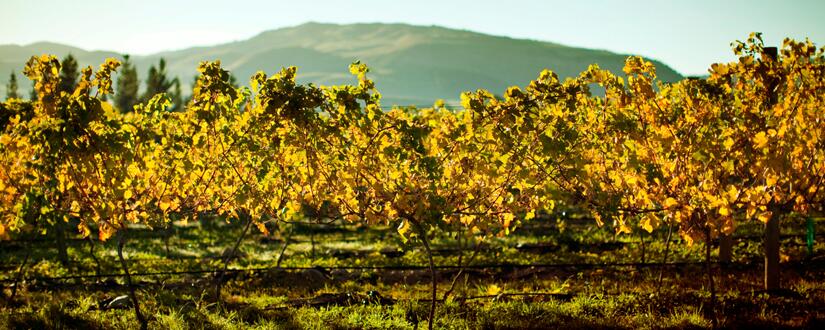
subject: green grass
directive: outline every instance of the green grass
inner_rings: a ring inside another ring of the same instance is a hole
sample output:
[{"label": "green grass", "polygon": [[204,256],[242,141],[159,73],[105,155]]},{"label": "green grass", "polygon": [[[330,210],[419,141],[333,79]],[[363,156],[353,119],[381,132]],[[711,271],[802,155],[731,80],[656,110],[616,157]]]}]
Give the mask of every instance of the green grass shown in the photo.
[{"label": "green grass", "polygon": [[[211,274],[148,276],[134,277],[143,309],[153,329],[319,329],[409,329],[426,326],[430,275],[426,269],[405,271],[387,270],[274,270],[233,273],[223,292],[224,305],[217,307]],[[470,269],[457,279],[452,296],[437,307],[436,326],[443,329],[606,328],[709,328],[712,324],[708,284],[702,264],[665,268],[661,288],[658,284],[659,268],[629,266],[601,268]],[[3,242],[0,251],[5,298],[0,305],[0,328],[42,328],[133,329],[137,324],[132,310],[98,310],[100,302],[128,293],[123,278],[46,281],[36,277],[96,273],[99,259],[101,274],[121,273],[113,242],[96,243],[93,258],[87,241],[71,241],[69,247],[70,265],[60,265],[50,240],[34,242]],[[735,265],[715,269],[716,317],[720,326],[734,328],[821,327],[825,321],[825,286],[822,239],[815,247],[813,256],[807,256],[799,237],[783,238],[783,253],[788,262],[783,268],[783,286],[789,290],[771,296],[761,291],[760,240],[740,239],[734,250]],[[509,236],[488,239],[473,264],[633,263],[642,261],[640,235],[615,236],[611,228],[599,228],[582,219],[567,219],[562,226],[556,221],[533,222]],[[343,229],[296,227],[283,259],[282,266],[426,265],[426,256],[414,241],[404,245],[390,227],[364,227],[349,225]],[[239,237],[240,225],[219,222],[178,226],[173,232],[153,231],[139,227],[132,228],[125,253],[133,273],[213,269],[221,267],[220,255]],[[252,234],[240,244],[244,257],[233,262],[232,268],[273,267],[289,228],[283,226],[265,241],[260,234]],[[645,262],[660,262],[665,251],[665,227],[643,236]],[[700,243],[689,246],[674,238],[668,261],[700,262],[705,247]],[[12,281],[27,253],[29,257],[15,299],[10,299]],[[441,235],[433,240],[435,249],[453,249],[462,247],[456,239]],[[439,273],[439,298],[443,295],[458,270],[444,270]],[[352,298],[321,305],[308,304],[326,294],[350,294]],[[758,223],[739,226],[735,236],[756,236],[762,232]],[[436,265],[455,265],[460,252],[436,254]],[[520,244],[541,244],[548,247],[543,253],[526,252],[515,248]],[[371,290],[388,299],[382,304],[360,302]],[[800,234],[805,223],[787,222],[782,234]],[[393,258],[381,250],[399,250],[401,255]],[[464,251],[464,262],[473,251]]]},{"label": "green grass", "polygon": [[[615,296],[577,296],[569,302],[555,301],[508,300],[469,302],[449,302],[439,305],[435,327],[442,329],[472,329],[621,328],[647,329],[656,328],[708,328],[711,324],[703,305],[696,306],[664,296],[649,298],[629,293]],[[272,329],[287,328],[316,329],[411,329],[415,327],[415,318],[425,324],[426,304],[409,301],[390,305],[365,305],[274,308],[248,303],[247,299],[233,296],[222,311],[195,296],[193,300],[155,296],[143,290],[144,308],[150,312],[150,327],[157,329],[244,329],[251,328]],[[88,298],[74,298],[60,294],[63,303],[42,302],[36,306],[27,305],[19,307],[12,313],[0,314],[0,324],[5,328],[83,328],[88,329],[133,328],[136,323],[131,310],[96,311],[87,309],[95,304]],[[750,306],[737,307],[726,305],[730,313],[720,316],[720,325],[728,327],[798,327],[822,324],[822,316],[803,318],[799,316],[779,313],[777,305],[790,303],[786,299],[765,297],[754,300],[766,309],[750,310]],[[725,297],[724,304],[733,304],[748,297],[740,297],[732,301]],[[818,305],[808,305],[809,311],[814,311]],[[283,300],[272,297],[275,302]]]}]

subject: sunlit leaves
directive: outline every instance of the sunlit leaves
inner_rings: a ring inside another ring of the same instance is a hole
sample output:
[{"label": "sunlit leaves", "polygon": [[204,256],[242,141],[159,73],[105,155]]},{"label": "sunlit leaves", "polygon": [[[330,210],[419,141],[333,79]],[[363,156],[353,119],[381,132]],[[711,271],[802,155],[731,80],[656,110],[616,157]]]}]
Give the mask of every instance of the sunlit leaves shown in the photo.
[{"label": "sunlit leaves", "polygon": [[768,140],[767,136],[765,132],[758,132],[753,138],[753,142],[755,147],[760,150],[766,146],[768,142]]},{"label": "sunlit leaves", "polygon": [[643,58],[629,57],[621,76],[593,65],[576,77],[562,81],[547,69],[525,87],[509,87],[499,98],[485,89],[461,94],[461,110],[448,110],[442,100],[425,109],[410,107],[382,109],[380,96],[365,64],[357,62],[350,66],[354,84],[338,86],[318,86],[298,83],[298,69],[290,66],[270,75],[260,71],[251,78],[251,89],[235,87],[220,62],[201,62],[192,102],[181,113],[168,113],[169,99],[160,94],[126,115],[117,114],[102,97],[110,92],[117,61],[107,60],[96,72],[86,67],[74,93],[56,93],[60,63],[52,56],[32,57],[25,71],[35,82],[38,101],[9,100],[0,106],[0,237],[39,220],[81,219],[78,229],[84,237],[96,229],[103,240],[132,222],[166,226],[169,221],[215,214],[230,221],[249,217],[261,232],[267,233],[266,222],[341,219],[373,225],[397,223],[403,240],[434,228],[482,236],[505,235],[543,210],[551,213],[557,202],[590,212],[599,226],[605,221],[623,234],[637,228],[651,232],[664,223],[677,224],[684,238],[691,241],[707,229],[728,234],[740,219],[764,220],[790,211],[808,212],[822,205],[825,158],[823,151],[823,51],[809,42],[785,41],[778,62],[763,56],[760,35],[733,46],[739,61],[711,66],[710,77],[667,84],[656,81],[655,67]]}]

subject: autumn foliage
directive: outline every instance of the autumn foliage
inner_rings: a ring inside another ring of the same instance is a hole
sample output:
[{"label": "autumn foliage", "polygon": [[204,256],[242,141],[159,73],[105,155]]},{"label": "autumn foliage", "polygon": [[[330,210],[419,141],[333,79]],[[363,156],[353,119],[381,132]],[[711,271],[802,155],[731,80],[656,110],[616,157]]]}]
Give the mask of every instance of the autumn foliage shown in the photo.
[{"label": "autumn foliage", "polygon": [[664,223],[676,224],[687,240],[732,232],[738,222],[819,211],[823,205],[825,172],[825,114],[825,62],[822,51],[809,42],[785,41],[777,61],[764,56],[759,34],[733,45],[739,61],[710,67],[710,77],[667,84],[657,81],[655,68],[640,57],[628,57],[622,76],[592,66],[578,76],[563,81],[547,70],[525,88],[511,87],[501,99],[484,90],[462,94],[462,110],[448,109],[440,101],[427,109],[396,108],[385,112],[380,105],[381,97],[364,64],[354,63],[349,70],[357,77],[357,85],[323,86],[297,84],[295,67],[286,68],[271,77],[261,72],[252,77],[249,88],[233,88],[229,73],[217,62],[203,62],[191,101],[182,112],[167,112],[171,101],[162,93],[124,115],[103,98],[112,93],[112,77],[120,63],[110,58],[96,72],[86,67],[73,93],[58,91],[60,64],[54,56],[32,57],[24,73],[36,83],[37,101],[10,99],[0,105],[0,235],[5,237],[74,218],[79,220],[78,232],[105,240],[132,222],[161,227],[173,217],[186,220],[216,214],[229,219],[249,219],[264,233],[268,223],[304,217],[397,225],[403,238],[459,228],[473,235],[505,235],[521,222],[562,203],[589,209],[599,226],[608,221],[621,233],[638,226],[650,232]]}]

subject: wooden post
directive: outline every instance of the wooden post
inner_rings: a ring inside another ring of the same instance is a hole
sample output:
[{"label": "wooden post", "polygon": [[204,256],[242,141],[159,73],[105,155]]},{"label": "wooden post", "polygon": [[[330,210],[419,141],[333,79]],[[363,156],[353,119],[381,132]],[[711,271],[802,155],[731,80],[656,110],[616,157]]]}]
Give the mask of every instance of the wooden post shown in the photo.
[{"label": "wooden post", "polygon": [[780,228],[779,224],[781,215],[775,211],[765,225],[765,235],[764,239],[765,251],[765,279],[764,277],[765,290],[770,291],[778,290],[780,287],[780,271],[779,267],[780,259],[780,245],[779,238]]},{"label": "wooden post", "polygon": [[808,260],[813,257],[813,250],[815,239],[815,224],[813,218],[809,216],[807,219],[807,233],[806,237],[807,255]]},{"label": "wooden post", "polygon": [[56,217],[55,222],[54,228],[56,237],[55,237],[58,253],[58,259],[61,265],[65,267],[69,265],[69,260],[67,252],[66,236],[65,223],[63,219]]},{"label": "wooden post", "polygon": [[[765,290],[769,291],[773,291],[780,288],[780,271],[779,267],[780,257],[780,243],[779,239],[780,233],[780,228],[779,224],[781,219],[780,208],[774,207],[769,210],[773,213],[765,225],[764,237],[765,255],[765,271],[764,280]],[[777,96],[775,91],[776,81],[769,81],[768,107],[773,107],[777,102]],[[764,47],[764,54],[772,61],[777,61],[778,57],[777,47]]]},{"label": "wooden post", "polygon": [[731,262],[732,258],[733,239],[732,235],[724,234],[720,236],[719,259],[720,263],[726,264]]},{"label": "wooden post", "polygon": [[710,306],[709,310],[713,329],[717,329],[716,304],[716,294],[714,281],[711,263],[711,248],[712,244],[711,235],[711,230],[709,226],[706,226],[705,231],[705,253],[706,251],[705,260],[706,272],[711,295]]}]

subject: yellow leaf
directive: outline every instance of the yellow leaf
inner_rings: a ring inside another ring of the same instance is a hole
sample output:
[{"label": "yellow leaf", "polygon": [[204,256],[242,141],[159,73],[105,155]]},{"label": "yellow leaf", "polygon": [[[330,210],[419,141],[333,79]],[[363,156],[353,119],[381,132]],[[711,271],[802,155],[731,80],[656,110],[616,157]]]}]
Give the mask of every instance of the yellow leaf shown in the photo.
[{"label": "yellow leaf", "polygon": [[675,198],[669,197],[665,200],[664,205],[664,207],[667,208],[671,208],[679,204],[678,203]]},{"label": "yellow leaf", "polygon": [[756,211],[756,207],[753,205],[748,205],[746,212],[746,214],[747,218],[751,218],[755,215]]},{"label": "yellow leaf", "polygon": [[623,223],[619,225],[619,226],[617,229],[617,233],[620,234],[627,233],[625,234],[630,234],[632,231],[630,227],[627,224]]},{"label": "yellow leaf", "polygon": [[[286,208],[287,206],[287,214],[291,216],[286,217],[290,219],[292,215],[295,215],[301,212],[302,208],[302,206],[300,202],[296,201],[293,200],[288,202]],[[353,204],[357,205],[357,201]]]},{"label": "yellow leaf", "polygon": [[81,208],[80,204],[76,201],[72,201],[70,208],[70,211],[74,213],[79,213]]},{"label": "yellow leaf", "polygon": [[770,175],[766,177],[766,185],[769,186],[774,186],[778,180],[778,176]]},{"label": "yellow leaf", "polygon": [[502,291],[501,287],[495,284],[493,284],[487,287],[486,293],[489,295],[497,295],[501,293]]},{"label": "yellow leaf", "polygon": [[772,213],[769,211],[765,212],[763,212],[758,215],[757,218],[760,221],[764,223],[766,223],[770,220]]},{"label": "yellow leaf", "polygon": [[477,218],[473,215],[461,215],[460,220],[461,223],[465,225],[469,225],[473,223],[476,219]]},{"label": "yellow leaf", "polygon": [[401,237],[402,241],[406,243],[408,239],[407,234],[411,232],[412,230],[412,226],[408,220],[402,220],[402,221],[397,229],[398,232]]},{"label": "yellow leaf", "polygon": [[734,171],[734,162],[731,160],[729,160],[722,163],[722,168],[728,173],[732,174]]},{"label": "yellow leaf", "polygon": [[269,232],[264,223],[258,222],[255,223],[255,224],[260,232],[264,235],[269,235]]},{"label": "yellow leaf", "polygon": [[689,235],[682,235],[683,238],[688,246],[692,246],[694,242],[694,238]]},{"label": "yellow leaf", "polygon": [[594,218],[594,219],[599,227],[602,227],[604,224],[603,220],[600,214],[596,212],[593,212],[592,215]]},{"label": "yellow leaf", "polygon": [[728,196],[728,201],[732,203],[733,202],[737,200],[740,192],[739,191],[737,188],[731,185],[728,190],[727,192]]},{"label": "yellow leaf", "polygon": [[173,210],[177,210],[179,208],[180,204],[180,200],[176,197],[177,198],[172,199],[169,204],[169,208]]},{"label": "yellow leaf", "polygon": [[718,211],[719,215],[723,216],[727,216],[730,215],[730,209],[726,207],[722,206],[724,207],[720,207]]},{"label": "yellow leaf", "polygon": [[659,218],[652,214],[648,214],[642,218],[641,225],[642,229],[643,229],[650,233],[658,226]]},{"label": "yellow leaf", "polygon": [[136,163],[131,163],[127,168],[127,173],[132,177],[137,177],[141,172],[140,168],[138,167]]},{"label": "yellow leaf", "polygon": [[729,136],[723,143],[723,147],[724,145],[725,149],[730,150],[734,144],[734,140],[731,138]]},{"label": "yellow leaf", "polygon": [[503,225],[505,228],[509,228],[511,223],[514,218],[514,215],[511,213],[503,213],[502,216],[504,223],[503,221]]},{"label": "yellow leaf", "polygon": [[113,228],[105,222],[102,222],[99,227],[99,238],[101,241],[105,241],[109,239],[114,233],[114,228]]},{"label": "yellow leaf", "polygon": [[89,236],[90,234],[90,230],[88,227],[84,222],[80,222],[78,225],[78,230],[82,237],[85,238]]},{"label": "yellow leaf", "polygon": [[171,204],[169,200],[165,198],[160,200],[159,205],[160,210],[165,212],[165,211],[169,209]]},{"label": "yellow leaf", "polygon": [[528,211],[525,215],[524,219],[525,221],[530,220],[535,218],[535,214],[534,210]]},{"label": "yellow leaf", "polygon": [[768,140],[767,136],[765,132],[759,132],[754,136],[753,141],[757,148],[762,148],[767,145],[768,141]]},{"label": "yellow leaf", "polygon": [[387,206],[385,206],[386,218],[388,218],[388,220],[394,219],[396,218],[398,213],[397,212],[394,208]]}]

